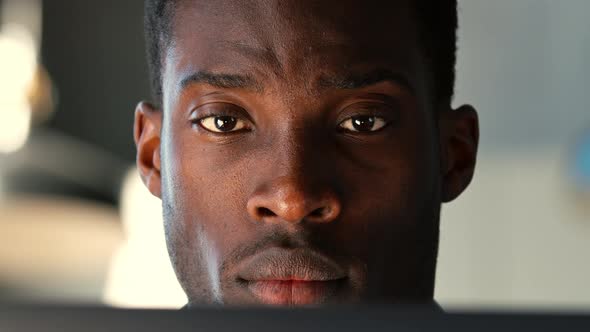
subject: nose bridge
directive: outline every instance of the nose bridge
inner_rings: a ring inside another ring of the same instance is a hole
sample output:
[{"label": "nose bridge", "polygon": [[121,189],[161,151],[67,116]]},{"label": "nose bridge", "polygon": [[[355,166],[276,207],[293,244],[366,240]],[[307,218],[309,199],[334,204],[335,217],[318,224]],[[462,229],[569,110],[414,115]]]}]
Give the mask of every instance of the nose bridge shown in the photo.
[{"label": "nose bridge", "polygon": [[311,165],[319,166],[320,160],[317,160],[319,147],[313,145],[320,142],[313,142],[313,134],[302,125],[291,124],[286,130],[286,133],[279,135],[272,147],[276,149],[277,161],[275,165],[277,173],[282,177],[292,178],[292,180],[298,179],[300,182],[310,177],[310,173],[306,172],[306,168]]},{"label": "nose bridge", "polygon": [[260,175],[255,189],[248,202],[248,213],[257,221],[283,221],[296,223],[306,220],[321,222],[327,222],[336,218],[340,212],[340,203],[323,170],[321,156],[320,142],[314,142],[313,137],[303,126],[291,126],[275,138],[270,149],[272,156],[268,171]]}]

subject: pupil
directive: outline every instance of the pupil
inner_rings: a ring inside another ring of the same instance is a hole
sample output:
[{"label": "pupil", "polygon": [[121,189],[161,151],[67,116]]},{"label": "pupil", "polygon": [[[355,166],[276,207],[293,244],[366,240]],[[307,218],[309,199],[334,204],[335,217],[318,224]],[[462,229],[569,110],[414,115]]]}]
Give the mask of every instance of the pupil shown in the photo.
[{"label": "pupil", "polygon": [[237,122],[237,119],[233,117],[229,116],[221,116],[215,118],[215,124],[217,129],[221,131],[229,131],[233,130],[236,126]]},{"label": "pupil", "polygon": [[355,117],[352,119],[353,125],[353,127],[358,131],[370,131],[373,129],[375,122],[375,118],[372,116],[357,116],[359,117]]}]

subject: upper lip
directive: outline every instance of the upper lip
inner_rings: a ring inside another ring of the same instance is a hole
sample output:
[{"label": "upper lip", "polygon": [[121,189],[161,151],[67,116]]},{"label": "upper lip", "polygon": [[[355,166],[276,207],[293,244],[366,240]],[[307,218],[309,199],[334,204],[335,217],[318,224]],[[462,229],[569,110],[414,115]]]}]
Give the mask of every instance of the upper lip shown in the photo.
[{"label": "upper lip", "polygon": [[302,248],[298,249],[289,249],[274,247],[262,252],[245,261],[239,273],[239,278],[243,280],[255,282],[264,281],[330,281],[342,279],[346,277],[346,272],[336,263],[332,260],[314,251]]}]

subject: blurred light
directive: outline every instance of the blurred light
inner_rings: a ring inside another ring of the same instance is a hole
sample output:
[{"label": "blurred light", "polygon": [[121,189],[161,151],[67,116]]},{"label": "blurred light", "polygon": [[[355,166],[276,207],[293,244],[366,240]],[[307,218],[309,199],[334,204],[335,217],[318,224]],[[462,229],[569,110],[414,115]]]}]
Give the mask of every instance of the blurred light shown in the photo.
[{"label": "blurred light", "polygon": [[29,102],[29,95],[37,67],[35,42],[32,36],[26,29],[16,25],[3,26],[0,32],[0,74],[0,153],[9,153],[17,150],[24,145],[29,134],[31,118],[31,108]]},{"label": "blurred light", "polygon": [[590,136],[590,130],[586,129],[575,143],[574,147],[568,161],[569,164],[567,169],[569,178],[573,191],[572,202],[584,221],[590,220],[588,217],[590,214]]},{"label": "blurred light", "polygon": [[590,191],[590,132],[587,132],[578,145],[576,151],[574,158],[574,173],[575,179],[577,186],[586,191]]},{"label": "blurred light", "polygon": [[2,119],[0,123],[0,153],[9,153],[17,151],[19,149],[25,144],[29,134],[31,114],[29,106],[25,104],[13,105],[6,103],[2,103],[0,107],[2,107],[4,113],[1,117]]},{"label": "blurred light", "polygon": [[179,308],[186,304],[186,297],[177,280],[169,259],[166,247],[162,217],[161,201],[150,193],[143,184],[136,169],[132,168],[127,175],[122,187],[121,200],[121,215],[127,240],[120,248],[112,261],[105,288],[104,300],[107,304],[120,307],[137,308]]},{"label": "blurred light", "polygon": [[1,7],[0,12],[0,21],[5,25],[17,25],[21,27],[26,27],[26,29],[35,42],[36,51],[38,54],[42,31],[42,12],[43,12],[41,0],[2,0],[0,3]]}]

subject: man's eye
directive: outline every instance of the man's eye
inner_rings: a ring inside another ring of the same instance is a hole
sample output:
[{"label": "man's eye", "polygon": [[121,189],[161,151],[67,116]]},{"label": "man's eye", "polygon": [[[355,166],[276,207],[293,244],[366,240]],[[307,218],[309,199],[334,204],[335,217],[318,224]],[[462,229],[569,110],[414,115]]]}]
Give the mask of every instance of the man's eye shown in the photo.
[{"label": "man's eye", "polygon": [[375,116],[364,115],[362,116],[355,116],[347,119],[340,123],[340,128],[353,132],[374,132],[379,130],[386,126],[387,122],[383,118]]},{"label": "man's eye", "polygon": [[210,116],[199,120],[201,126],[207,130],[216,133],[225,133],[238,131],[246,128],[246,122],[235,117],[229,116]]}]

